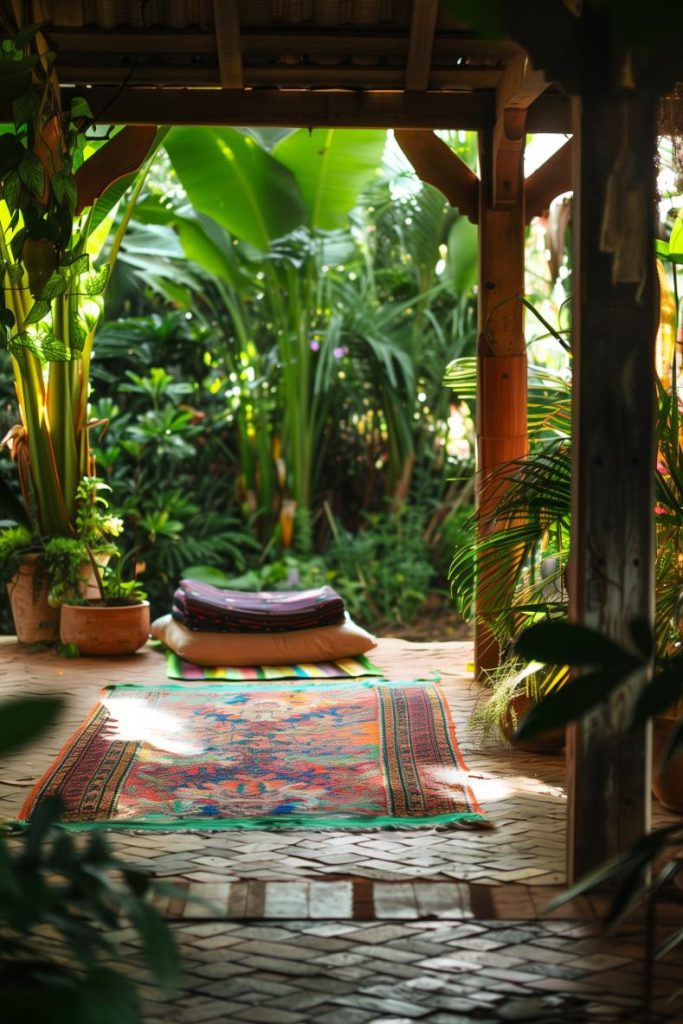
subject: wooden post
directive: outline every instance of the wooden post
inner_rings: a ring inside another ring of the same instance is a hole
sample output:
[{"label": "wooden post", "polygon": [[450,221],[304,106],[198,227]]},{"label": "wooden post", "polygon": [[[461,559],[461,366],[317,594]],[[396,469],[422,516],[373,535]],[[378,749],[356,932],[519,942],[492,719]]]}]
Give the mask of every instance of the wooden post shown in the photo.
[{"label": "wooden post", "polygon": [[[524,292],[524,236],[523,141],[518,151],[516,202],[501,209],[494,209],[492,200],[494,164],[491,133],[480,133],[479,250],[478,336],[477,461],[477,508],[485,514],[494,500],[489,475],[496,467],[527,452],[527,399],[526,354],[523,326],[523,306],[519,298]],[[498,664],[499,651],[489,623],[494,613],[496,594],[482,573],[478,581],[475,647],[475,664],[477,679]]]},{"label": "wooden post", "polygon": [[[435,134],[421,130],[395,129],[395,138],[421,178],[439,188],[453,205],[479,225],[479,300],[477,434],[477,508],[484,514],[494,507],[500,492],[500,484],[491,483],[490,473],[498,466],[527,454],[527,367],[523,325],[524,259],[525,191],[523,172],[524,111],[518,106],[536,94],[546,80],[539,77],[526,60],[515,60],[503,80],[498,100],[500,115],[495,132],[480,133],[480,160],[481,182]],[[497,613],[497,585],[479,568],[475,646],[476,675],[480,679],[498,664],[500,654],[489,624]],[[567,159],[572,147],[564,147],[564,154],[536,172],[533,191],[534,213],[571,182],[571,168]],[[493,193],[496,176],[500,179],[497,195]]]},{"label": "wooden post", "polygon": [[[628,643],[628,624],[635,619],[653,621],[653,486],[655,467],[654,408],[654,346],[657,316],[653,244],[655,236],[655,93],[640,88],[615,94],[610,82],[584,83],[582,97],[574,101],[574,309],[573,509],[570,566],[570,617]],[[648,734],[622,734],[645,679],[645,672],[608,706],[589,715],[568,732],[568,873],[570,882],[626,848],[649,828],[650,755]]]}]

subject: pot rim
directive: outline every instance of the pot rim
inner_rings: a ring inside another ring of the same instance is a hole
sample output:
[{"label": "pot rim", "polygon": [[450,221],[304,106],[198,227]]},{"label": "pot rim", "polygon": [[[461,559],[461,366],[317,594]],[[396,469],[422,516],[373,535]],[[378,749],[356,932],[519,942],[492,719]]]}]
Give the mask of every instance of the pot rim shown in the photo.
[{"label": "pot rim", "polygon": [[71,604],[65,601],[62,605],[62,608],[68,608],[73,611],[95,613],[99,613],[149,607],[149,600],[139,601],[124,604],[95,604]]}]

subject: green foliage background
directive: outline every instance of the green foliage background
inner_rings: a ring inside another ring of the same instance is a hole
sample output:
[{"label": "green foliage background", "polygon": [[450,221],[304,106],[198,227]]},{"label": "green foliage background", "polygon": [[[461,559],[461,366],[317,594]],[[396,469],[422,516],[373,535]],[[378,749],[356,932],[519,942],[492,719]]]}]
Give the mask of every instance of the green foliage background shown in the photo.
[{"label": "green foliage background", "polygon": [[[392,149],[383,160],[384,132],[258,132],[254,130],[173,129],[151,173],[121,246],[91,364],[91,439],[99,474],[113,488],[112,509],[125,517],[124,544],[138,568],[156,614],[168,610],[176,581],[189,566],[209,566],[228,580],[245,575],[249,586],[286,586],[321,578],[335,582],[363,623],[375,628],[413,620],[433,589],[445,594],[450,551],[441,543],[441,523],[462,503],[461,484],[471,476],[472,463],[449,454],[449,423],[455,395],[441,383],[447,362],[474,351],[476,232],[431,186],[422,186]],[[0,432],[17,420],[5,372],[0,379]],[[471,160],[472,141],[462,135],[449,141]],[[0,478],[14,488],[12,465],[1,459]]]}]

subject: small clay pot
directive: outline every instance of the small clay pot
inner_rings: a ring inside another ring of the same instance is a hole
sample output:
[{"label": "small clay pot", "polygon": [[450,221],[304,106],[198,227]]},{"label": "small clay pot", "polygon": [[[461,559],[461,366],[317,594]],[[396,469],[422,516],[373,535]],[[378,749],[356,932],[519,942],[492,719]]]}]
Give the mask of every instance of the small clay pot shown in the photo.
[{"label": "small clay pot", "polygon": [[17,638],[20,643],[55,643],[59,635],[59,609],[50,607],[48,603],[49,583],[47,577],[36,586],[36,576],[39,554],[31,553],[25,556],[18,571],[8,583],[7,588]]},{"label": "small clay pot", "polygon": [[514,738],[514,729],[524,716],[536,702],[525,694],[521,694],[511,700],[508,710],[501,726],[506,738],[515,748],[534,753],[558,753],[565,747],[565,728],[559,728],[529,739],[518,740]]},{"label": "small clay pot", "polygon": [[652,789],[654,794],[660,803],[665,809],[683,815],[683,755],[679,755],[662,771],[660,767],[662,757],[669,744],[672,732],[677,719],[657,716],[653,718],[653,760]]},{"label": "small clay pot", "polygon": [[116,656],[132,654],[145,644],[149,636],[150,626],[150,615],[149,602],[145,601],[134,604],[122,605],[108,605],[100,602],[86,605],[63,605],[61,609],[60,626],[60,639],[63,644],[75,644],[82,655],[97,656]]}]

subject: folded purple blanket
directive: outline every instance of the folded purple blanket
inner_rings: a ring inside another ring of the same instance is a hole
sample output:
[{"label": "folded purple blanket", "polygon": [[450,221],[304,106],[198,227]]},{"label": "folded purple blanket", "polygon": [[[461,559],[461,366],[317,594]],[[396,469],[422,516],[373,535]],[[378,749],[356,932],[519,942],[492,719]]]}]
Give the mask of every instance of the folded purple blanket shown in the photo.
[{"label": "folded purple blanket", "polygon": [[255,593],[220,589],[204,583],[187,579],[181,581],[174,595],[173,617],[192,630],[211,632],[284,632],[330,625],[340,622],[344,619],[345,606],[342,597],[328,586],[302,591],[261,592]]}]

